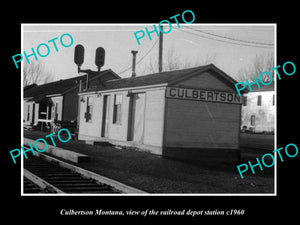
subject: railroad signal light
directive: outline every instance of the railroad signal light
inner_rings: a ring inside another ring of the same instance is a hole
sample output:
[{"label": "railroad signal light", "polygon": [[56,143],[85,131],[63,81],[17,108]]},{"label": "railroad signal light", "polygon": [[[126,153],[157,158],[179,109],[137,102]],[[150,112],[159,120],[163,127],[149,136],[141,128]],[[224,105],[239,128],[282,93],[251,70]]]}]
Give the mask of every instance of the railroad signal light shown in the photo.
[{"label": "railroad signal light", "polygon": [[[78,68],[78,73],[83,72],[89,73],[96,72],[89,69],[87,70],[83,70],[80,68],[84,61],[84,47],[80,44],[79,44],[75,46],[74,59],[75,64],[77,64]],[[104,65],[105,59],[105,52],[104,48],[100,47],[99,46],[96,50],[95,61],[95,63],[98,69],[98,72],[100,72],[100,68]]]},{"label": "railroad signal light", "polygon": [[82,45],[78,44],[79,45],[76,45],[75,49],[74,60],[75,64],[77,64],[79,68],[83,63],[84,61],[84,47]]},{"label": "railroad signal light", "polygon": [[100,47],[99,46],[96,50],[95,63],[98,68],[98,71],[100,71],[100,68],[104,65],[105,59],[105,52],[104,48]]}]

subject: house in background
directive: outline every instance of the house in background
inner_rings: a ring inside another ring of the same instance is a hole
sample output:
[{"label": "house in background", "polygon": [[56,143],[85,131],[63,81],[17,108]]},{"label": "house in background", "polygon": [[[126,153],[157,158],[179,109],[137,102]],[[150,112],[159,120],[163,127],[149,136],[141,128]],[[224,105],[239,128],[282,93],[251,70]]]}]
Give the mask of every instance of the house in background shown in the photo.
[{"label": "house in background", "polygon": [[100,89],[105,81],[113,79],[120,79],[120,77],[111,70],[104,70],[99,73],[90,71],[88,75],[76,76],[76,77],[44,84],[42,85],[33,85],[30,87],[24,87],[23,116],[24,126],[53,126],[53,122],[70,123],[74,123],[77,121],[78,111],[78,94],[80,86],[83,90],[87,87],[96,87]]},{"label": "house in background", "polygon": [[275,125],[275,109],[276,111],[275,102],[275,98],[274,81],[270,85],[266,86],[261,85],[261,89],[256,86],[252,87],[253,91],[246,94],[245,93],[243,98],[242,115],[242,123],[241,127],[243,131],[250,131],[256,133],[266,132],[267,133],[273,133]]}]

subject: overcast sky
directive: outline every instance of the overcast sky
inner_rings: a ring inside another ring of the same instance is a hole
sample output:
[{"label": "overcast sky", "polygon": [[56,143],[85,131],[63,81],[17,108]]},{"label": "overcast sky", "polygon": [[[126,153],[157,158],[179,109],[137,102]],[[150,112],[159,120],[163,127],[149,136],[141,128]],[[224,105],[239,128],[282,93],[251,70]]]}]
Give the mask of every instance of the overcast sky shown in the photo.
[{"label": "overcast sky", "polygon": [[[55,80],[70,78],[78,75],[77,71],[77,67],[74,61],[74,49],[77,44],[82,44],[85,48],[85,58],[81,69],[89,69],[96,70],[95,59],[95,51],[97,47],[103,47],[106,52],[105,64],[102,69],[111,69],[122,77],[127,77],[131,75],[132,56],[131,50],[138,50],[136,70],[137,76],[152,73],[149,69],[151,64],[158,70],[157,62],[158,56],[158,38],[155,33],[151,34],[152,40],[148,39],[147,35],[140,40],[142,44],[138,45],[133,32],[146,29],[153,30],[153,24],[52,24],[23,24],[23,38],[22,42],[23,50],[30,54],[32,48],[36,49],[39,44],[44,43],[58,36],[57,45],[59,51],[56,52],[52,44],[48,44],[50,48],[50,54],[46,57],[42,58],[38,56],[38,60],[44,64],[46,69],[53,74]],[[188,26],[181,24],[179,29],[175,23],[169,33],[163,35],[163,61],[168,61],[166,60],[171,51],[175,57],[182,63],[187,62],[194,66],[201,65],[207,58],[211,58],[213,63],[227,74],[235,78],[239,70],[244,67],[248,67],[252,62],[256,55],[274,55],[275,31],[274,25],[270,24],[249,25],[235,24],[222,25],[212,24],[192,24]],[[69,33],[73,37],[74,41],[73,45],[68,48],[62,47],[59,41],[60,36],[65,33]],[[35,60],[33,56],[29,60]],[[166,25],[165,30],[170,28]]]}]

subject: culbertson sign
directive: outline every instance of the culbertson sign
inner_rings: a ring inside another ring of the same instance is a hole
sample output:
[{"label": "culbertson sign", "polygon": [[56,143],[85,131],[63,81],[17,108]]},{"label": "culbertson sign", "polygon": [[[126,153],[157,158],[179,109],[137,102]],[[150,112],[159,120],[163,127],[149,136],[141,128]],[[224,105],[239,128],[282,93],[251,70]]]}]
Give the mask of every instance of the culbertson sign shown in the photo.
[{"label": "culbertson sign", "polygon": [[238,94],[225,92],[214,91],[193,89],[183,88],[171,87],[167,87],[166,92],[166,97],[169,98],[183,99],[190,100],[207,101],[218,102],[231,103],[236,104],[240,104],[242,103],[242,99]]}]

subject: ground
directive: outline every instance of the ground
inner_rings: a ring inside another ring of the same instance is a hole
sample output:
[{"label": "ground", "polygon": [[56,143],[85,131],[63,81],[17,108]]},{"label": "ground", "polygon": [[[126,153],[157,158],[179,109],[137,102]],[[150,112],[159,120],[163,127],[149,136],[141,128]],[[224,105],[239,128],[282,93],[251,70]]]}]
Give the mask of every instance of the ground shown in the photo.
[{"label": "ground", "polygon": [[264,150],[273,151],[274,149],[274,135],[259,134],[241,133],[240,138],[241,136],[240,143],[241,147],[248,148],[250,148],[254,150],[256,149],[260,150]]},{"label": "ground", "polygon": [[[241,179],[236,168],[236,166],[248,160],[255,160],[256,157],[260,157],[267,151],[263,151],[256,149],[241,149],[241,162],[233,165],[215,165],[207,166],[163,158],[149,153],[131,149],[119,149],[109,145],[88,145],[80,141],[72,140],[66,143],[62,143],[55,137],[56,146],[89,155],[91,159],[89,162],[83,162],[77,165],[81,167],[150,193],[241,193],[274,193],[273,167],[262,171],[256,168],[256,174],[249,173],[245,173],[245,178]],[[24,136],[31,139],[44,138],[48,133],[36,131],[24,131]],[[241,140],[241,144],[246,143],[247,147],[252,146],[248,143],[255,141],[252,136],[247,140]],[[247,139],[247,136],[242,134],[241,139]],[[52,142],[47,138],[48,143]],[[262,142],[263,138],[259,137]]]}]

